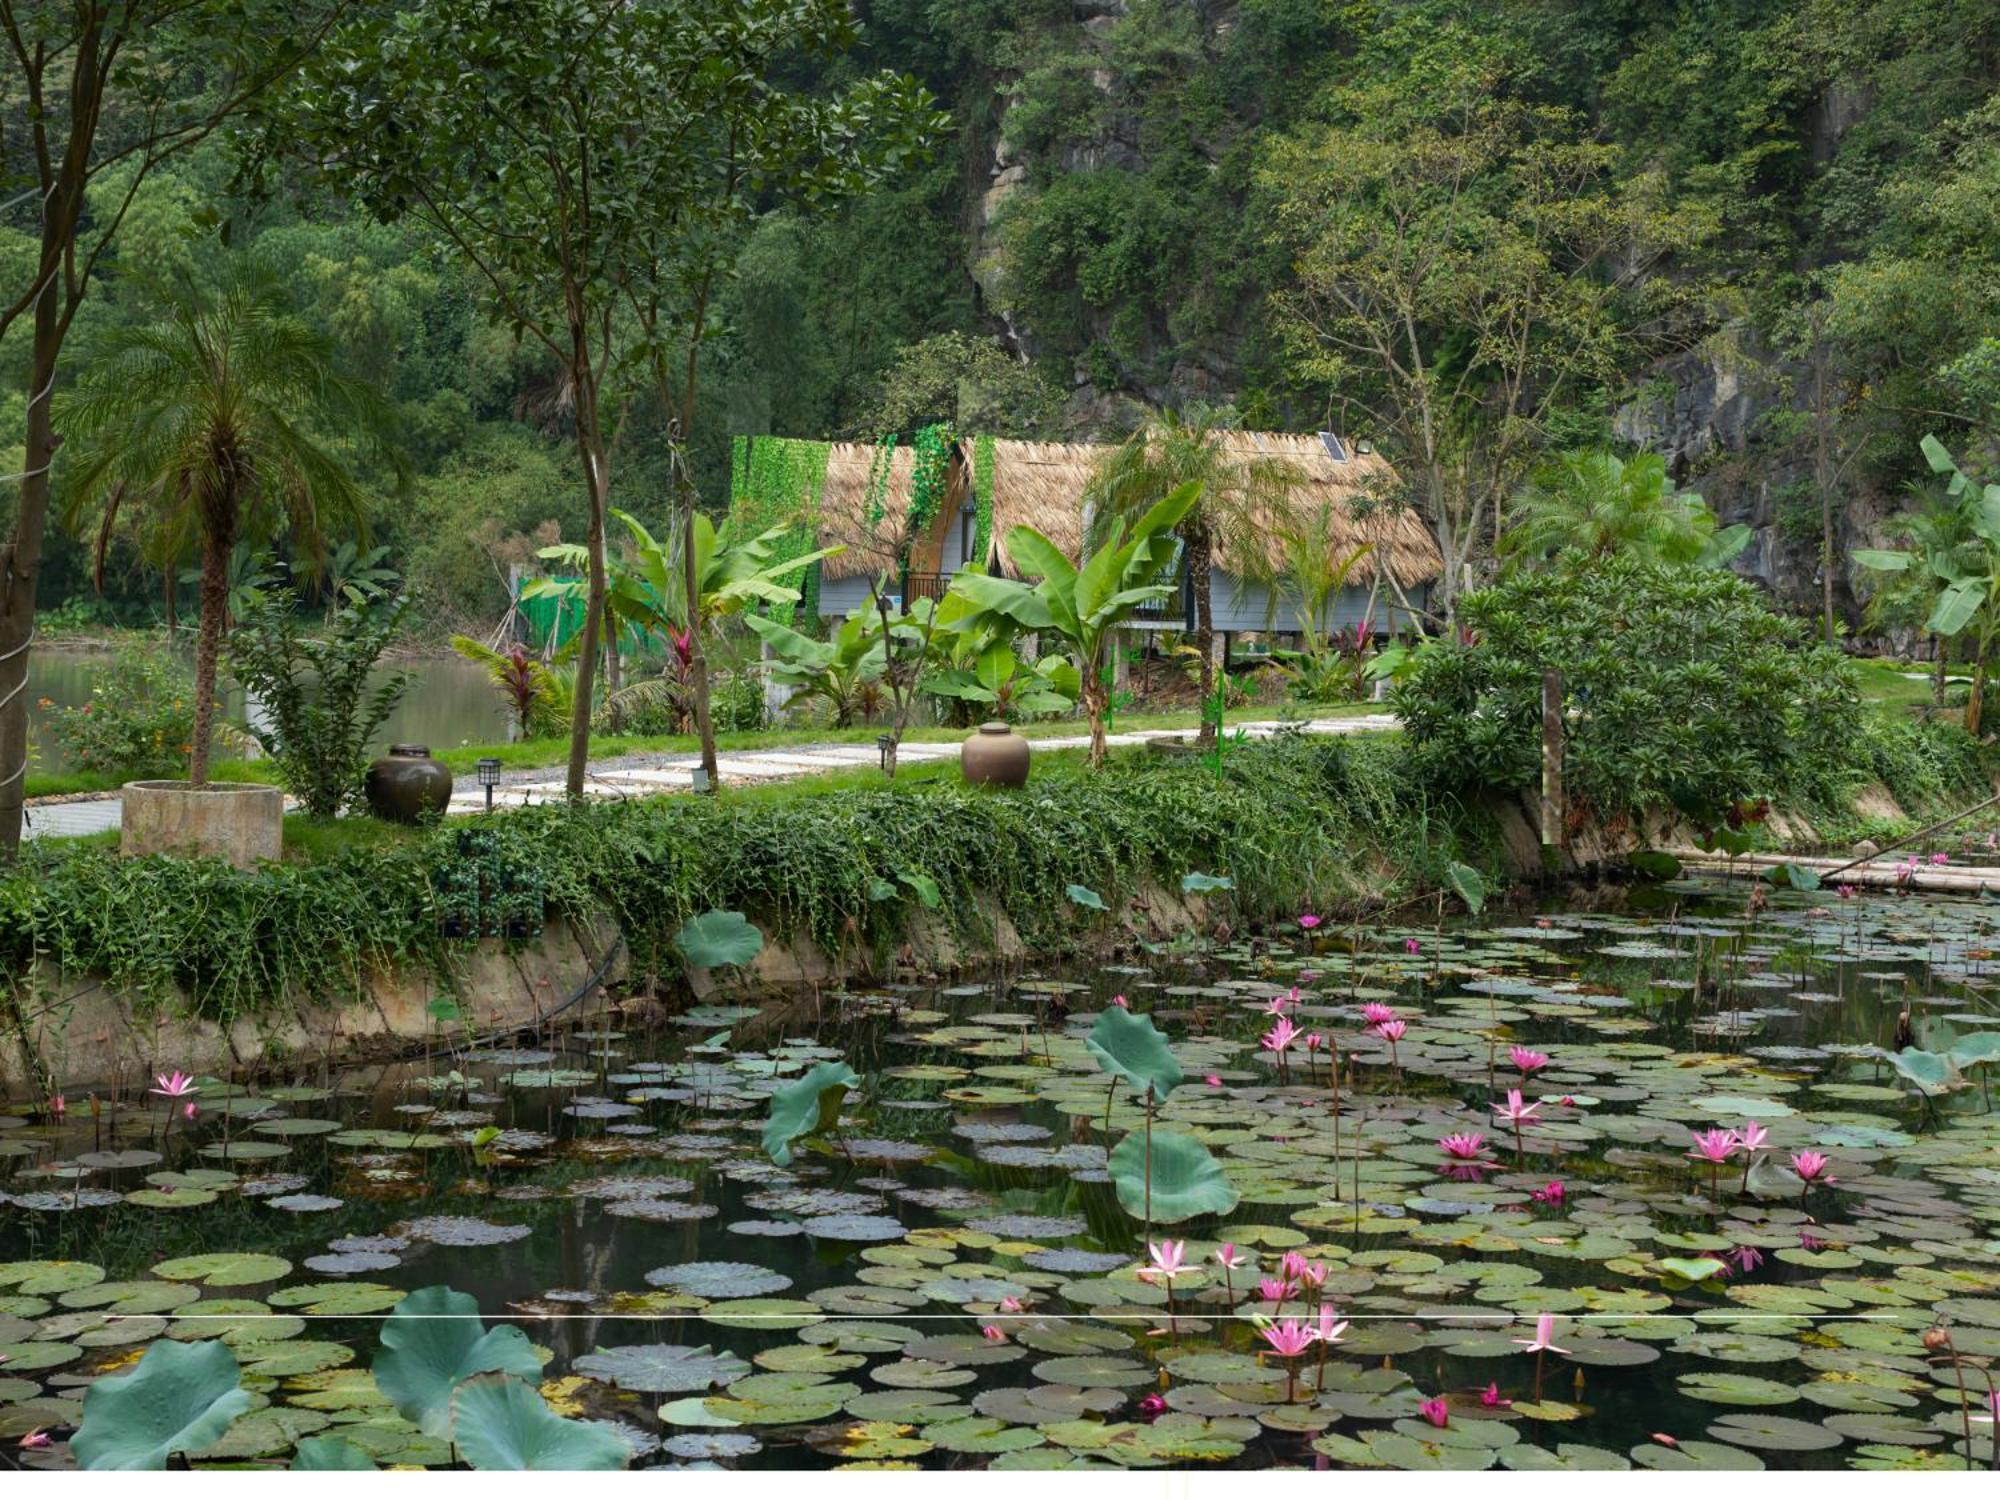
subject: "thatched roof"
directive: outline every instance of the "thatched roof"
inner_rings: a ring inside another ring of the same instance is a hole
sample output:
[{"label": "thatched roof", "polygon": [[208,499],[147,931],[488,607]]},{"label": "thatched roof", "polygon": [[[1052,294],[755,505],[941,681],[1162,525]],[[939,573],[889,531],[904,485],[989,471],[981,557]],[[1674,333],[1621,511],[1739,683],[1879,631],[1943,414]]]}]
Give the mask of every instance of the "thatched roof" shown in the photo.
[{"label": "thatched roof", "polygon": [[908,517],[916,450],[908,445],[897,445],[891,456],[888,479],[882,497],[883,513],[874,526],[868,525],[869,481],[879,454],[874,443],[846,442],[832,444],[819,503],[816,546],[844,545],[847,550],[822,562],[822,578],[874,577],[894,567]]},{"label": "thatched roof", "polygon": [[[1292,503],[1326,508],[1328,533],[1342,553],[1372,541],[1376,547],[1349,575],[1356,586],[1370,586],[1383,562],[1406,589],[1435,579],[1443,569],[1433,535],[1413,511],[1385,497],[1395,471],[1381,455],[1356,453],[1349,444],[1345,461],[1335,459],[1319,436],[1238,431],[1222,435],[1226,451],[1240,465],[1267,462],[1297,474]],[[1083,498],[1102,460],[1115,450],[1109,445],[994,441],[993,531],[1002,568],[1016,572],[1003,541],[1013,526],[1027,523],[1050,537],[1073,561],[1080,556],[1084,538]],[[1242,576],[1249,561],[1242,549],[1258,546],[1274,571],[1282,566],[1284,550],[1277,518],[1253,517],[1217,542],[1215,563],[1226,572]]]},{"label": "thatched roof", "polygon": [[[1442,573],[1442,559],[1434,536],[1414,510],[1391,497],[1396,471],[1380,454],[1355,452],[1351,443],[1344,445],[1345,460],[1335,459],[1320,436],[1239,431],[1222,435],[1223,448],[1235,465],[1271,464],[1291,488],[1287,498],[1295,516],[1302,507],[1326,508],[1326,532],[1341,556],[1372,541],[1375,549],[1357,564],[1349,577],[1356,586],[1369,587],[1385,563],[1400,586],[1408,588],[1432,581]],[[1282,517],[1251,512],[1217,539],[1214,562],[1221,569],[1240,578],[1251,572],[1253,560],[1273,572],[1282,571],[1285,558]],[[1245,556],[1253,548],[1260,556]]]},{"label": "thatched roof", "polygon": [[[1016,525],[1030,525],[1050,538],[1073,561],[1081,555],[1084,537],[1082,497],[1100,458],[1109,450],[1099,445],[997,440],[992,443],[994,473],[992,477],[993,535],[1001,566],[1010,576],[1019,574],[1005,548],[1005,536]],[[976,466],[978,445],[967,443],[971,462]],[[974,485],[983,484],[983,478],[974,474]]]}]

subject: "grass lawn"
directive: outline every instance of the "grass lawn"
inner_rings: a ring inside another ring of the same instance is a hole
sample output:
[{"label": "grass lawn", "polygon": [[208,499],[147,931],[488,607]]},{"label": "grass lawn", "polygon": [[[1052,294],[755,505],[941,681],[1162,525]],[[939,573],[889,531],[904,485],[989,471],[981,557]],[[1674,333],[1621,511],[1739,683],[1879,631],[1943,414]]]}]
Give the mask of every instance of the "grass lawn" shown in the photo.
[{"label": "grass lawn", "polygon": [[[1888,659],[1864,659],[1856,662],[1864,696],[1871,701],[1900,706],[1923,706],[1932,703],[1932,667],[1926,663],[1903,663]],[[1970,682],[1969,671],[1957,670],[1950,673],[1947,682],[1965,684]]]}]

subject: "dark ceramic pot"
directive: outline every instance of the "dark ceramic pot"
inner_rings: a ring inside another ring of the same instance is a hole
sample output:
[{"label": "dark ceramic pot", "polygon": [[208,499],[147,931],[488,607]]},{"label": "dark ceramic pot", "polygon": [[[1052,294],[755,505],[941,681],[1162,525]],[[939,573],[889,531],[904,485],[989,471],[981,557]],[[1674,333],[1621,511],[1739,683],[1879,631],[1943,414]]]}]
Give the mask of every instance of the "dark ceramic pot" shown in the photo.
[{"label": "dark ceramic pot", "polygon": [[365,780],[365,798],[375,816],[386,820],[414,824],[431,815],[442,815],[449,801],[454,781],[449,770],[431,756],[427,745],[394,744],[387,755],[372,762]]},{"label": "dark ceramic pot", "polygon": [[1031,748],[1028,741],[1003,722],[993,721],[983,724],[964,744],[961,755],[962,774],[969,784],[1017,787],[1025,785],[1029,775]]}]

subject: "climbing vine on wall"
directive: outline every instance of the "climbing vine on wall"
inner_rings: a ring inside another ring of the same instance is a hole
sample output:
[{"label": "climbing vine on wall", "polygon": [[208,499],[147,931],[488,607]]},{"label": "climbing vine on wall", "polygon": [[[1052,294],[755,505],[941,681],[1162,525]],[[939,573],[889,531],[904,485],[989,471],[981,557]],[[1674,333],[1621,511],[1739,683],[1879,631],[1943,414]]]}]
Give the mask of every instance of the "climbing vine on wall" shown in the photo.
[{"label": "climbing vine on wall", "polygon": [[940,423],[921,428],[912,442],[914,456],[907,535],[911,541],[924,537],[944,503],[948,488],[954,437],[948,424]]},{"label": "climbing vine on wall", "polygon": [[864,506],[864,527],[871,537],[886,515],[888,485],[892,476],[895,446],[897,441],[895,433],[885,433],[878,440],[872,460],[865,491]]},{"label": "climbing vine on wall", "polygon": [[[764,436],[752,438],[737,436],[732,443],[731,521],[738,530],[753,537],[779,524],[788,528],[774,550],[779,559],[801,556],[817,547],[817,526],[822,492],[832,445],[825,441]],[[796,613],[809,620],[817,615],[818,569],[812,566],[780,578],[784,585],[802,591],[798,605],[769,605],[770,614],[789,624]]]},{"label": "climbing vine on wall", "polygon": [[984,564],[989,555],[992,541],[995,457],[995,440],[986,434],[973,439],[973,484],[976,513],[976,525],[973,558]]}]

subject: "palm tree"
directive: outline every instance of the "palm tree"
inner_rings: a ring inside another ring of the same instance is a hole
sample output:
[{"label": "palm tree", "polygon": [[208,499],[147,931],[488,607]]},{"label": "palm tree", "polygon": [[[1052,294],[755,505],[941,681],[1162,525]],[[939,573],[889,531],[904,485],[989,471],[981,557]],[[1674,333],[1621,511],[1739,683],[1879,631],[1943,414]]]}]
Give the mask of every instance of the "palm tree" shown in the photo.
[{"label": "palm tree", "polygon": [[1750,539],[1749,527],[1734,526],[1718,533],[1714,516],[1699,495],[1678,490],[1668,475],[1662,455],[1645,451],[1626,461],[1603,449],[1561,453],[1544,465],[1515,496],[1512,524],[1501,538],[1499,550],[1512,561],[1534,568],[1564,550],[1599,558],[1618,554],[1658,563],[1720,566],[1742,551]]},{"label": "palm tree", "polygon": [[[1237,460],[1226,449],[1223,436],[1238,420],[1233,410],[1196,405],[1182,413],[1164,412],[1133,433],[1100,463],[1090,486],[1089,550],[1097,550],[1116,524],[1129,529],[1151,507],[1188,484],[1198,485],[1198,498],[1175,529],[1183,549],[1182,561],[1192,585],[1195,619],[1194,646],[1199,654],[1201,696],[1205,707],[1216,693],[1213,653],[1212,564],[1216,540],[1242,529],[1258,514],[1283,509],[1282,501],[1301,478],[1291,466],[1275,460]],[[1199,740],[1203,748],[1213,748],[1217,726],[1204,710]]]},{"label": "palm tree", "polygon": [[217,666],[228,611],[230,555],[241,537],[285,530],[301,555],[318,556],[330,522],[364,520],[367,493],[344,462],[315,435],[315,429],[334,431],[386,456],[401,476],[400,461],[386,448],[386,406],[372,389],[337,373],[331,341],[290,314],[270,273],[252,264],[236,269],[216,293],[183,289],[168,297],[162,321],[114,330],[99,340],[78,386],[57,406],[65,443],[68,521],[71,526],[96,511],[99,567],[123,507],[150,506],[161,531],[191,535],[200,559],[200,621],[196,654],[196,709],[189,778],[196,789],[206,785]]}]

